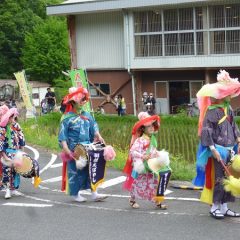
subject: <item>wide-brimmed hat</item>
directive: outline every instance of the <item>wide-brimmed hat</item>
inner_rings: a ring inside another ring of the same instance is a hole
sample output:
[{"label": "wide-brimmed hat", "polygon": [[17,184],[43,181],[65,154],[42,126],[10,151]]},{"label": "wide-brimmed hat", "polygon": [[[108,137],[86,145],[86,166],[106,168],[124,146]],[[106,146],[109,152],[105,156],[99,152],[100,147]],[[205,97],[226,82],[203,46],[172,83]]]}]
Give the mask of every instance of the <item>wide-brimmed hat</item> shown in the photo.
[{"label": "wide-brimmed hat", "polygon": [[227,97],[231,97],[232,98],[238,96],[240,93],[240,83],[237,78],[231,78],[229,74],[229,73],[224,70],[220,70],[218,74],[217,75],[217,82],[215,83],[210,84],[206,84],[200,89],[196,95],[197,96],[198,106],[200,111],[199,122],[198,134],[200,135],[200,134],[202,127],[203,120],[206,112],[208,108],[212,103],[211,102],[211,98],[219,99],[223,99]]},{"label": "wide-brimmed hat", "polygon": [[86,102],[89,100],[89,94],[86,88],[81,87],[77,88],[76,87],[72,87],[70,88],[69,89],[69,94],[64,97],[63,102],[65,104],[70,103],[68,102],[73,101],[77,103]]},{"label": "wide-brimmed hat", "polygon": [[6,126],[8,123],[10,117],[13,116],[15,117],[18,116],[19,113],[18,112],[17,108],[10,108],[12,109],[8,109],[8,111],[3,115],[2,116],[0,122],[0,126],[2,127],[6,127]]},{"label": "wide-brimmed hat", "polygon": [[216,99],[222,99],[229,96],[233,98],[234,97],[238,96],[240,93],[240,83],[238,80],[238,78],[231,78],[229,74],[229,73],[224,70],[220,70],[218,74],[217,75],[217,81],[216,83],[206,84],[198,91],[197,95],[198,99],[200,97],[212,97]]},{"label": "wide-brimmed hat", "polygon": [[138,115],[138,117],[139,121],[134,125],[132,131],[132,135],[135,135],[142,126],[147,126],[153,124],[155,122],[156,122],[156,126],[155,124],[154,129],[156,132],[159,128],[160,124],[160,117],[157,115],[150,116],[147,112],[140,112]]},{"label": "wide-brimmed hat", "polygon": [[2,105],[0,108],[0,120],[4,114],[6,114],[9,109],[7,105]]},{"label": "wide-brimmed hat", "polygon": [[85,104],[88,100],[89,102],[89,94],[86,88],[81,87],[77,88],[75,87],[71,87],[69,90],[69,94],[64,97],[63,101],[63,105],[67,106],[66,107],[65,109],[65,113],[71,112],[75,112],[76,111],[70,103],[72,101],[74,101],[76,103],[80,103]]}]

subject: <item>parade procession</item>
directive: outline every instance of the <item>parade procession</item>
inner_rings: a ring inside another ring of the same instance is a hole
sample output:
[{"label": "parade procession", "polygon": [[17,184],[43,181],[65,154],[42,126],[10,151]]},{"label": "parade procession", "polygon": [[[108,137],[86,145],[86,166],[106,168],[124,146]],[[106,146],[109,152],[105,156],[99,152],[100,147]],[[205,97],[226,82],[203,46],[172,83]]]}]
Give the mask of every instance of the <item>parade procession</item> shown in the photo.
[{"label": "parade procession", "polygon": [[39,0],[5,0],[0,2],[0,199],[1,223],[0,239],[39,240],[85,239],[114,240],[158,239],[209,240],[218,238],[236,240],[240,237],[240,79],[240,0]]}]

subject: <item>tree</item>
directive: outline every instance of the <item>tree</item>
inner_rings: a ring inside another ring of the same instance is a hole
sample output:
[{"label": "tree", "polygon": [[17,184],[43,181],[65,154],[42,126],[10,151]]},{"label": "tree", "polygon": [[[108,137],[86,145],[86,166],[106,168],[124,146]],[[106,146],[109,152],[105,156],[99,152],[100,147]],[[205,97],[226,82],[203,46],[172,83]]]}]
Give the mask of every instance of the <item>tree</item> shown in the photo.
[{"label": "tree", "polygon": [[23,63],[24,68],[29,75],[30,73],[31,79],[48,82],[48,83],[52,84],[54,79],[62,77],[62,70],[69,69],[70,65],[70,56],[68,46],[68,38],[67,31],[66,20],[60,18],[52,17],[47,19],[43,22],[41,24],[37,24],[32,33],[28,33],[25,38],[25,43],[22,51],[23,55],[21,59]]},{"label": "tree", "polygon": [[20,61],[21,51],[22,45],[23,47],[24,36],[27,31],[31,31],[32,26],[33,26],[42,19],[34,14],[30,8],[26,8],[27,0],[22,0],[18,1],[12,0],[3,0],[0,4],[0,76],[12,76],[13,72],[17,70],[21,69],[22,65]]},{"label": "tree", "polygon": [[0,0],[0,78],[12,77],[14,72],[22,69],[23,65],[20,59],[22,54],[21,50],[24,44],[25,35],[27,32],[31,32],[35,25],[46,19],[46,4],[53,4],[62,2],[62,0]]}]

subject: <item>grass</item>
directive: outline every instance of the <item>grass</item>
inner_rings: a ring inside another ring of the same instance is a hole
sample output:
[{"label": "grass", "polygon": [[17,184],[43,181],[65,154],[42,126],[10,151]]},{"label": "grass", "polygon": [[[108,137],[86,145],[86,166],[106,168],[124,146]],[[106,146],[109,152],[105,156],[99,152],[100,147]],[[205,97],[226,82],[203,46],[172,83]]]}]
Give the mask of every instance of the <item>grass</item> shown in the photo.
[{"label": "grass", "polygon": [[[197,118],[190,118],[183,116],[161,116],[161,125],[159,133],[157,134],[157,138],[159,147],[157,148],[167,150],[171,155],[171,166],[173,173],[171,178],[174,180],[190,180],[194,177],[195,171],[195,157],[198,143],[197,130]],[[108,165],[117,169],[122,170],[127,158],[129,145],[131,138],[131,131],[134,124],[138,119],[134,116],[124,116],[124,117],[100,115],[96,115],[96,120],[100,128],[100,131],[107,144],[114,146],[117,154],[115,161],[109,162]],[[38,119],[30,119],[21,122],[27,142],[30,144],[38,145],[46,148],[54,152],[59,152],[60,150],[57,138],[61,113],[52,113],[36,118]]]}]

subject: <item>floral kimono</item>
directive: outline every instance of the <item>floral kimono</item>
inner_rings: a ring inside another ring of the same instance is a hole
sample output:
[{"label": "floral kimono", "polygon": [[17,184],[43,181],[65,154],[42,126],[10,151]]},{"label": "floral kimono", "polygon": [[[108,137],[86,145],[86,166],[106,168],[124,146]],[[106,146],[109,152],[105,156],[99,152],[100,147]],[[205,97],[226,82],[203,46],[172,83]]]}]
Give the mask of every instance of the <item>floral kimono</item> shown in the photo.
[{"label": "floral kimono", "polygon": [[[9,124],[5,127],[0,127],[0,152],[4,152],[10,159],[13,159],[18,149],[22,148],[25,144],[25,141],[23,133],[20,126],[16,121],[15,123],[11,124]],[[7,166],[4,164],[2,164],[2,183],[5,187],[13,189],[15,188],[17,189],[18,188],[20,183],[20,179],[19,174],[16,174],[16,173],[12,167]]]},{"label": "floral kimono", "polygon": [[[138,198],[141,199],[156,202],[162,202],[164,199],[164,193],[166,189],[168,182],[170,178],[171,172],[170,168],[167,169],[167,171],[161,172],[157,175],[149,171],[146,167],[144,173],[135,175],[133,170],[130,177],[128,175],[124,188],[126,188],[130,191],[130,195],[132,199]],[[150,139],[147,135],[143,134],[143,136],[136,139],[130,149],[129,155],[133,163],[137,161],[143,161],[143,157],[148,151],[150,154],[150,158],[156,157],[156,153],[157,149],[153,146],[150,146]],[[146,166],[146,162],[145,165]]]}]

